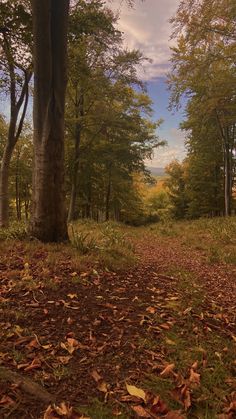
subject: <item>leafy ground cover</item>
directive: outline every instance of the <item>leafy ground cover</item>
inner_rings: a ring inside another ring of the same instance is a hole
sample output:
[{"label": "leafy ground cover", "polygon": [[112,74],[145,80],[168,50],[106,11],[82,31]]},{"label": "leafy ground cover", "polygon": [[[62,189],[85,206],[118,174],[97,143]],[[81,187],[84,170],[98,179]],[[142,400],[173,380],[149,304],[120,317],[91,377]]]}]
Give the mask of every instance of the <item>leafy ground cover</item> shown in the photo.
[{"label": "leafy ground cover", "polygon": [[[236,414],[236,270],[234,265],[222,259],[211,260],[202,235],[206,234],[208,242],[220,247],[223,255],[232,244],[233,237],[223,241],[219,220],[217,237],[210,221],[206,220],[202,229],[197,222],[172,225],[168,224],[135,229],[121,227],[111,224],[98,227],[88,222],[87,226],[76,226],[73,236],[74,248],[64,245],[42,245],[34,241],[5,240],[0,242],[0,335],[0,416],[4,418],[89,418],[96,419],[145,417],[174,419],[187,418],[234,418]],[[231,220],[231,227],[224,227],[225,231],[235,228],[235,220]]]}]

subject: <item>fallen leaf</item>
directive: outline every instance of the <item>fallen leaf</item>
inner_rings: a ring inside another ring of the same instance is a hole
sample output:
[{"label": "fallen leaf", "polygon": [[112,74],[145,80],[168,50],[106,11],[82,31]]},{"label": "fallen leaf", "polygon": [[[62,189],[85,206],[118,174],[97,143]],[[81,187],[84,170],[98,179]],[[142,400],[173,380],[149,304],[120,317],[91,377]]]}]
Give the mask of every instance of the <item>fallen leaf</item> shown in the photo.
[{"label": "fallen leaf", "polygon": [[156,397],[153,402],[153,404],[151,408],[151,412],[155,414],[164,414],[168,413],[169,409],[166,403],[161,400],[160,397]]},{"label": "fallen leaf", "polygon": [[124,395],[122,396],[121,396],[119,400],[122,402],[139,402],[140,400],[140,399],[134,396],[128,395]]},{"label": "fallen leaf", "polygon": [[70,417],[72,413],[72,407],[70,407],[63,402],[58,406],[54,406],[56,407],[54,408],[57,414],[59,414],[61,416],[66,416]]},{"label": "fallen leaf", "polygon": [[31,364],[25,367],[24,370],[24,371],[28,372],[26,371],[30,371],[34,369],[40,368],[42,364],[41,360],[39,358],[35,358],[31,363]]},{"label": "fallen leaf", "polygon": [[190,376],[189,381],[193,384],[198,386],[199,384],[200,386],[200,374],[196,373],[191,367],[190,374]]},{"label": "fallen leaf", "polygon": [[176,345],[176,341],[175,343],[173,340],[166,338],[165,340],[168,345],[174,345],[172,346]]},{"label": "fallen leaf", "polygon": [[91,373],[91,375],[96,382],[98,383],[102,378],[96,370],[93,370]]},{"label": "fallen leaf", "polygon": [[44,414],[43,419],[59,419],[59,417],[63,417],[67,419],[90,419],[90,418],[76,413],[73,409],[73,408],[66,404],[67,403],[62,402],[59,406],[53,405],[54,406],[49,405]]},{"label": "fallen leaf", "polygon": [[160,327],[165,330],[169,330],[170,329],[170,325],[166,323],[162,323],[164,324],[160,324]]},{"label": "fallen leaf", "polygon": [[70,293],[66,295],[71,299],[77,298],[77,294],[73,294]]},{"label": "fallen leaf", "polygon": [[181,398],[185,408],[185,410],[188,410],[191,406],[191,397],[189,387],[188,389],[187,385],[184,385],[182,389],[181,390]]},{"label": "fallen leaf", "polygon": [[0,400],[0,406],[11,406],[15,404],[15,402],[12,398],[7,395],[3,395],[1,399]]},{"label": "fallen leaf", "polygon": [[60,362],[61,364],[66,365],[67,365],[72,357],[70,356],[58,356],[57,358]]},{"label": "fallen leaf", "polygon": [[126,388],[128,392],[131,396],[134,396],[140,398],[145,402],[146,402],[146,394],[142,389],[135,387],[137,386],[129,385],[126,383]]},{"label": "fallen leaf", "polygon": [[154,307],[150,306],[145,310],[149,313],[154,314],[155,314],[156,310]]},{"label": "fallen leaf", "polygon": [[196,370],[198,367],[198,361],[196,361],[192,364],[191,368],[194,370]]},{"label": "fallen leaf", "polygon": [[172,373],[175,367],[175,364],[168,364],[160,374],[160,376],[165,377],[169,375],[171,374],[169,373]]},{"label": "fallen leaf", "polygon": [[149,418],[153,417],[141,406],[139,405],[137,406],[131,406],[132,410],[136,413],[138,417]]},{"label": "fallen leaf", "polygon": [[185,419],[185,418],[181,413],[180,411],[171,411],[167,413],[164,418],[167,419]]},{"label": "fallen leaf", "polygon": [[70,355],[72,355],[76,349],[77,350],[79,347],[79,343],[76,339],[72,338],[67,338],[67,342],[65,343],[61,342],[60,346],[64,349],[69,352]]},{"label": "fallen leaf", "polygon": [[26,347],[30,349],[32,348],[36,348],[34,349],[40,348],[40,346],[37,340],[35,338],[29,342],[26,346]]},{"label": "fallen leaf", "polygon": [[102,381],[98,383],[97,387],[99,391],[106,393],[108,392],[108,387],[106,382],[104,381]]}]

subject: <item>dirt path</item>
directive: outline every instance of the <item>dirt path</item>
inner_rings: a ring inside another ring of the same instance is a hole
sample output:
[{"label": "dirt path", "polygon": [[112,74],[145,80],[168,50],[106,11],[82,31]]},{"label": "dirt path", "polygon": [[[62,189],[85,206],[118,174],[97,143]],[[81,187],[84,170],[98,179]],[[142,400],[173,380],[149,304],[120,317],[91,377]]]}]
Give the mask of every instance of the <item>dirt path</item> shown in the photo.
[{"label": "dirt path", "polygon": [[[180,245],[177,239],[158,239],[150,235],[136,240],[139,262],[136,268],[121,274],[90,269],[85,272],[76,272],[69,258],[60,255],[54,267],[45,267],[43,262],[48,255],[48,250],[41,248],[30,252],[19,242],[10,257],[2,254],[0,269],[1,334],[0,361],[3,366],[35,380],[56,396],[59,404],[64,400],[72,405],[74,414],[57,416],[54,409],[49,409],[45,419],[65,417],[80,418],[83,412],[93,418],[132,418],[141,417],[160,418],[217,418],[219,413],[224,418],[233,418],[236,412],[235,301],[235,268],[221,265],[208,265],[202,254],[188,249]],[[47,406],[35,398],[29,397],[16,386],[2,383],[0,387],[0,416],[11,418],[42,418]],[[126,383],[145,390],[145,402],[139,397],[129,394]]]}]

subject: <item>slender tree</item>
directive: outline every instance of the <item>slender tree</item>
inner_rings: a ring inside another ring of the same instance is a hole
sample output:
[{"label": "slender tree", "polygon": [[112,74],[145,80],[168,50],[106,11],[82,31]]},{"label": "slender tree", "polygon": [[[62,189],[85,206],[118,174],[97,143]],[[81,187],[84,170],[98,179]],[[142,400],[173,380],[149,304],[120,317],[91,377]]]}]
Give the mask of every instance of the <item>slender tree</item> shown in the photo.
[{"label": "slender tree", "polygon": [[8,130],[5,140],[5,145],[1,161],[0,176],[0,227],[7,227],[9,222],[9,179],[10,165],[15,146],[21,134],[27,109],[29,96],[29,84],[32,74],[31,43],[30,27],[31,23],[31,18],[28,0],[20,1],[14,0],[11,2],[6,2],[1,5],[0,16],[0,45],[1,49],[0,64],[1,81],[0,88],[10,96],[10,112]]}]

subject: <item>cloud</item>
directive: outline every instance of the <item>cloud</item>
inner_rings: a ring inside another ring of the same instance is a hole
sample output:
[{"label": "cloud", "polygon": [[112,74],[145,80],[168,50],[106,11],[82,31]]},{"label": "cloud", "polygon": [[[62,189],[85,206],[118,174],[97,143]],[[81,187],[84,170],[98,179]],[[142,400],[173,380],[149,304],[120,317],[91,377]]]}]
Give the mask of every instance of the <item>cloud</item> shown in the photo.
[{"label": "cloud", "polygon": [[144,163],[148,166],[153,167],[165,167],[172,161],[176,159],[180,161],[182,161],[183,160],[185,156],[185,152],[184,148],[180,148],[179,145],[175,145],[177,146],[166,146],[166,147],[161,149],[161,148],[157,149],[154,153],[153,159],[152,160],[148,160]]},{"label": "cloud", "polygon": [[186,150],[184,145],[185,143],[185,138],[184,133],[180,130],[176,128],[171,128],[165,133],[165,137],[169,144],[164,147],[154,150],[154,154],[152,159],[145,162],[147,166],[156,167],[164,167],[172,161],[176,159],[182,161],[186,156]]},{"label": "cloud", "polygon": [[142,77],[145,80],[152,80],[165,75],[169,68],[170,48],[169,50],[170,44],[169,40],[171,32],[171,28],[169,20],[174,14],[178,6],[179,0],[147,0],[143,2],[136,0],[136,4],[134,9],[131,9],[124,5],[120,8],[121,0],[115,0],[112,6],[113,10],[119,9],[120,11],[119,29],[124,32],[124,45],[130,48],[137,48],[141,50],[147,58],[151,59],[153,63],[145,63],[144,70]]}]

